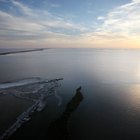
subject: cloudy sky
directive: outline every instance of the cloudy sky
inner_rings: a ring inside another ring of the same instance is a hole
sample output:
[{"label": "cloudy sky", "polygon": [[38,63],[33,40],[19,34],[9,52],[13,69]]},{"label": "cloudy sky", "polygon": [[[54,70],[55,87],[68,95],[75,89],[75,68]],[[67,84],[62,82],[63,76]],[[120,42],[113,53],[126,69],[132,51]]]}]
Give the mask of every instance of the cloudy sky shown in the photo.
[{"label": "cloudy sky", "polygon": [[135,48],[140,47],[140,0],[0,0],[0,48],[9,47],[73,47],[84,47],[91,48],[89,47],[101,48],[99,47],[108,48],[117,48],[129,48],[127,47]]}]

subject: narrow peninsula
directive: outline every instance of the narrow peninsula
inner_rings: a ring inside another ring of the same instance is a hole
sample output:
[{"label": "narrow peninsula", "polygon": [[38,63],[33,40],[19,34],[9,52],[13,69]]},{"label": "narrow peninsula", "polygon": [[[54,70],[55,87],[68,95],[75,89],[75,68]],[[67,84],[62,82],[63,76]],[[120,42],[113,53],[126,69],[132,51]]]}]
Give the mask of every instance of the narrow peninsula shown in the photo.
[{"label": "narrow peninsula", "polygon": [[33,49],[23,50],[9,51],[4,52],[0,52],[0,55],[6,55],[19,53],[23,53],[37,51],[42,51],[48,48],[41,48],[39,49]]}]

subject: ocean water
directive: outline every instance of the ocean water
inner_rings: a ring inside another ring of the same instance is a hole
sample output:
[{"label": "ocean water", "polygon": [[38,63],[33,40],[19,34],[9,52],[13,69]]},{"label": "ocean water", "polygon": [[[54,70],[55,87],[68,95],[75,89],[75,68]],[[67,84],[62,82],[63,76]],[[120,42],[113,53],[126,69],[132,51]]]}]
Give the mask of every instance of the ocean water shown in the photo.
[{"label": "ocean water", "polygon": [[[62,101],[61,105],[55,97],[50,97],[47,105],[43,111],[34,113],[31,120],[22,126],[10,139],[30,137],[45,139],[54,139],[53,135],[63,134],[60,139],[66,139],[77,140],[75,139],[84,140],[110,139],[114,140],[135,139],[140,140],[140,62],[140,49],[48,49],[46,50],[37,52],[19,53],[0,56],[0,82],[4,82],[31,77],[39,77],[48,79],[59,78],[65,78],[61,83],[61,87],[57,90],[58,94]],[[0,115],[1,113],[0,122],[2,125],[3,129],[7,122],[9,122],[32,103],[22,100],[21,102],[13,97],[0,96]],[[76,89],[80,86],[82,87],[80,96],[76,94]],[[8,109],[11,112],[8,116]],[[59,136],[55,139],[59,140]]]}]

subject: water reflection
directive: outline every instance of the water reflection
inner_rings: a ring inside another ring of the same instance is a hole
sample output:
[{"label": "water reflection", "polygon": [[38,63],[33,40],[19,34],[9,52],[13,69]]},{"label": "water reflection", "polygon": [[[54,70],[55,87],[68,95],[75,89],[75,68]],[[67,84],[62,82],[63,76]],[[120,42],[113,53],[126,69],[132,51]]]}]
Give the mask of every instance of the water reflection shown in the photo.
[{"label": "water reflection", "polygon": [[139,85],[134,85],[130,86],[129,94],[131,95],[129,95],[130,99],[129,99],[133,107],[134,105],[135,109],[140,109],[140,85],[138,84]]},{"label": "water reflection", "polygon": [[68,121],[73,112],[76,110],[80,103],[83,99],[83,96],[81,92],[80,93],[81,87],[80,87],[76,89],[76,93],[70,101],[66,106],[66,108],[62,115],[55,121],[51,123],[50,127],[49,125],[48,134],[49,140],[67,140],[69,139],[68,126]]}]

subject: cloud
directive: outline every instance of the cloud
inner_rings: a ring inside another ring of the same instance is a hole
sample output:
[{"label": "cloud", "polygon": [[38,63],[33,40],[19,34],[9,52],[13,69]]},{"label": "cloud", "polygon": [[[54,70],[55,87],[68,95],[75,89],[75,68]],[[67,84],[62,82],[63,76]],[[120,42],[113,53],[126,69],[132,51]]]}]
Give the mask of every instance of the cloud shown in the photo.
[{"label": "cloud", "polygon": [[[85,25],[70,20],[66,17],[55,14],[55,15],[47,10],[43,9],[36,9],[27,6],[19,1],[10,0],[10,3],[15,7],[15,11],[9,12],[5,12],[0,9],[0,38],[1,42],[5,43],[10,41],[13,42],[19,41],[24,42],[23,44],[27,43],[32,44],[36,43],[39,44],[40,40],[46,44],[72,44],[76,44],[88,46],[106,46],[117,45],[117,43],[122,44],[126,46],[130,44],[133,45],[132,41],[133,42],[139,42],[140,45],[140,41],[138,41],[140,37],[140,0],[134,0],[129,3],[122,5],[111,10],[104,16],[98,16],[95,22],[89,25],[85,24]],[[55,7],[60,6],[52,5]],[[20,14],[17,12],[20,11]]]},{"label": "cloud", "polygon": [[0,0],[0,2],[7,3],[9,1],[7,0]]},{"label": "cloud", "polygon": [[133,2],[140,3],[140,0],[133,0]]},{"label": "cloud", "polygon": [[[97,19],[97,22],[95,22],[96,28],[93,29],[95,30],[85,33],[81,34],[81,41],[84,45],[84,43],[90,44],[90,46],[94,46],[111,47],[140,47],[140,39],[139,41],[140,35],[140,0],[134,0],[136,1],[132,1],[129,3],[122,5],[111,10],[104,17],[100,16]],[[99,24],[98,20],[99,20],[103,21],[100,23]]]},{"label": "cloud", "polygon": [[102,16],[100,16],[96,18],[98,19],[96,20],[104,20],[106,18]]},{"label": "cloud", "polygon": [[19,1],[11,0],[11,3],[17,8],[24,14],[26,15],[33,16],[34,14],[32,10],[20,2]]},{"label": "cloud", "polygon": [[102,39],[106,39],[105,38],[109,39],[126,38],[139,38],[140,36],[140,0],[135,0],[130,3],[117,7],[110,11],[105,17],[101,17],[101,16],[96,19],[101,20],[102,20],[102,24],[99,25],[96,29],[91,35],[98,37]]},{"label": "cloud", "polygon": [[64,38],[64,31],[66,37],[73,35],[73,33],[74,31],[79,32],[83,32],[87,30],[87,28],[81,25],[76,24],[71,21],[68,20],[63,17],[61,17],[54,15],[46,10],[42,10],[32,9],[28,7],[19,1],[11,0],[12,5],[22,12],[22,15],[15,14],[9,13],[2,11],[0,11],[0,31],[1,29],[0,35],[0,39],[3,40],[13,40],[11,39],[18,40],[28,40],[52,38],[58,37],[60,34],[60,38],[62,38],[62,33]]}]

